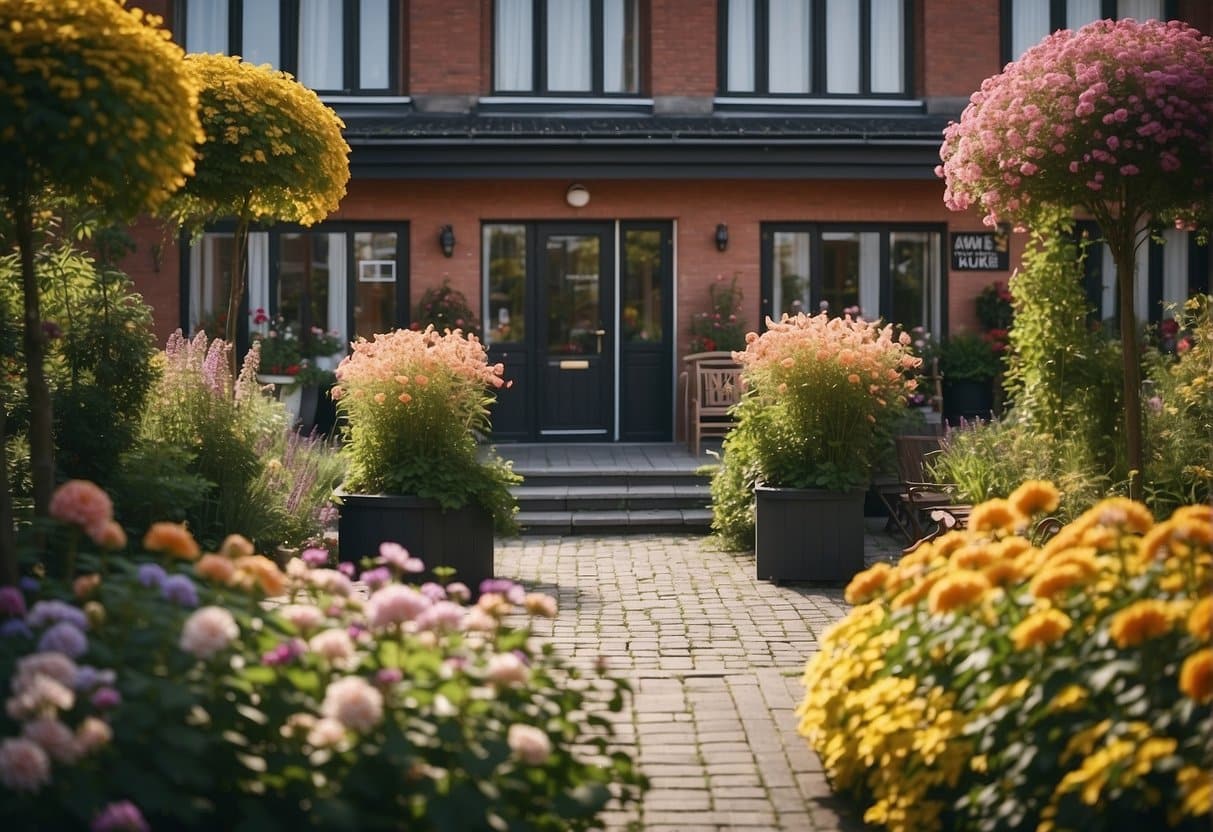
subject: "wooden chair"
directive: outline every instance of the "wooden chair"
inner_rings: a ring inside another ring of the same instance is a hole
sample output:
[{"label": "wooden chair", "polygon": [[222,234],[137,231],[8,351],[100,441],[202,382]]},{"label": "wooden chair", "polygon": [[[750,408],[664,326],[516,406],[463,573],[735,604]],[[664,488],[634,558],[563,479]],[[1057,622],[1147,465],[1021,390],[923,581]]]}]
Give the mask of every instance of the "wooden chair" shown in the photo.
[{"label": "wooden chair", "polygon": [[894,438],[901,489],[898,501],[899,511],[894,514],[894,519],[909,543],[925,537],[922,522],[923,513],[951,504],[954,486],[931,482],[927,472],[929,456],[941,452],[943,437],[937,435],[902,435]]},{"label": "wooden chair", "polygon": [[723,437],[735,425],[730,410],[740,399],[742,390],[740,366],[729,352],[707,352],[688,355],[684,359],[685,366],[684,407],[686,415],[686,436],[689,448],[694,455],[698,456],[702,439],[709,436]]}]

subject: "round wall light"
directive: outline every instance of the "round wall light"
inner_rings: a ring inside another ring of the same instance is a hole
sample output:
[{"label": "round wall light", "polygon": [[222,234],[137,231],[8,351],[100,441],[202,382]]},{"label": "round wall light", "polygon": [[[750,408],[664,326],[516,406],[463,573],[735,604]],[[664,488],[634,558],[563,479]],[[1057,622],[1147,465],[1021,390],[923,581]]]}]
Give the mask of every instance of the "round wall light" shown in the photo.
[{"label": "round wall light", "polygon": [[572,208],[581,208],[587,205],[590,200],[590,194],[587,188],[579,184],[573,184],[568,187],[565,195],[566,201]]}]

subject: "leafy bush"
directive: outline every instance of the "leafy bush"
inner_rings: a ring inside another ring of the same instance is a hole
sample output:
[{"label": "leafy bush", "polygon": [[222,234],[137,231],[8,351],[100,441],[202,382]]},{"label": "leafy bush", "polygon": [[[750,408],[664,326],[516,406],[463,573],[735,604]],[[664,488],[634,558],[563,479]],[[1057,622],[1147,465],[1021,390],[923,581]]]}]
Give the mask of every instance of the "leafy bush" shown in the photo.
[{"label": "leafy bush", "polygon": [[475,335],[452,331],[440,335],[431,325],[423,331],[400,330],[355,341],[352,352],[337,369],[338,385],[331,391],[340,411],[348,420],[344,448],[351,466],[343,489],[349,493],[400,494],[434,499],[450,510],[474,503],[492,514],[497,531],[507,533],[516,529],[514,517],[517,508],[509,486],[520,481],[507,462],[494,456],[480,460],[475,435],[489,433],[489,408],[495,399],[492,390],[502,387],[503,364],[489,366],[485,348]]},{"label": "leafy bush", "polygon": [[690,352],[732,351],[744,349],[746,328],[742,315],[742,292],[738,286],[738,279],[735,275],[729,284],[723,283],[723,277],[718,275],[715,281],[709,288],[711,310],[693,314],[690,323]]},{"label": "leafy bush", "polygon": [[1116,497],[1097,504],[1041,547],[1025,536],[1032,517],[1051,510],[1058,496],[1047,483],[1028,482],[1006,500],[993,500],[973,509],[968,531],[948,533],[890,565],[881,563],[855,577],[845,594],[857,607],[823,637],[822,648],[807,664],[800,730],[818,752],[834,788],[853,795],[866,805],[865,820],[896,830],[1129,830],[1171,828],[1206,831],[1210,820],[1209,771],[1213,757],[1213,650],[1209,647],[1213,608],[1213,511],[1207,506],[1187,506],[1157,525],[1144,505]]},{"label": "leafy bush", "polygon": [[978,320],[983,331],[999,330],[1005,332],[1012,327],[1014,316],[1013,296],[1009,289],[999,280],[983,288],[976,297],[975,304]]},{"label": "leafy bush", "polygon": [[[611,727],[605,712],[621,710],[627,684],[609,677],[584,678],[514,621],[516,612],[555,616],[555,601],[502,579],[485,585],[475,606],[464,606],[470,592],[462,584],[409,586],[402,582],[422,565],[397,545],[383,544],[379,560],[359,576],[372,590],[368,599],[353,591],[349,572],[323,568],[329,553],[310,549],[281,570],[238,535],[226,538],[219,553],[202,555],[186,530],[171,523],[150,528],[137,552],[118,558],[90,550],[80,553],[81,574],[72,579],[0,589],[0,675],[13,682],[5,713],[0,719],[0,824],[9,829],[102,827],[101,817],[137,818],[156,829],[388,829],[447,830],[478,829],[578,830],[601,826],[600,814],[607,805],[626,807],[639,796],[645,783],[624,753],[610,750]],[[74,487],[78,499],[59,506],[79,521],[104,519],[86,485]]]},{"label": "leafy bush", "polygon": [[450,286],[449,280],[445,279],[440,286],[427,289],[419,301],[411,328],[415,330],[422,330],[431,325],[440,333],[448,329],[471,333],[479,330],[477,318],[464,294]]},{"label": "leafy bush", "polygon": [[940,350],[940,370],[944,380],[991,380],[1002,370],[1002,362],[999,354],[988,339],[975,333],[962,332],[952,335],[943,344]]},{"label": "leafy bush", "polygon": [[754,489],[759,483],[761,472],[753,433],[758,429],[758,420],[739,424],[725,436],[722,445],[722,461],[714,473],[710,485],[713,515],[711,529],[724,549],[731,551],[744,551],[754,548],[756,515]]}]

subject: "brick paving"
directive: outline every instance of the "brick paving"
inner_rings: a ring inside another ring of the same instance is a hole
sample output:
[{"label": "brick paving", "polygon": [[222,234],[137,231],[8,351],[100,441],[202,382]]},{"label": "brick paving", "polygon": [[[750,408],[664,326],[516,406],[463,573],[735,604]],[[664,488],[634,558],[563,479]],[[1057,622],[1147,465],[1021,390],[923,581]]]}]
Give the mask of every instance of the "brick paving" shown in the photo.
[{"label": "brick paving", "polygon": [[[551,642],[574,665],[589,669],[603,657],[612,673],[628,678],[635,690],[628,707],[616,720],[618,744],[630,751],[652,783],[639,810],[608,814],[608,830],[641,829],[650,832],[699,832],[703,830],[827,830],[845,832],[864,828],[852,806],[832,796],[817,757],[797,734],[794,710],[803,694],[799,676],[823,629],[847,611],[841,587],[781,586],[756,580],[754,555],[720,552],[709,538],[683,536],[622,536],[614,537],[527,537],[497,543],[496,572],[558,597],[561,614],[552,622],[536,622],[536,635]],[[891,560],[899,554],[898,543],[873,525],[867,539],[867,561]]]}]

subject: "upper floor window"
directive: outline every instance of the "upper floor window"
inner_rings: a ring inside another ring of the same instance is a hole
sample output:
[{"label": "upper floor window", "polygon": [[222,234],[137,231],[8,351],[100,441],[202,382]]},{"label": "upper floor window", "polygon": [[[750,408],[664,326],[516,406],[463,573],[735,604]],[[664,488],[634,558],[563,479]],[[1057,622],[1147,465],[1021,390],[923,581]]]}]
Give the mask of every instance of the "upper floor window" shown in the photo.
[{"label": "upper floor window", "polygon": [[271,65],[294,74],[301,83],[318,92],[339,93],[391,93],[397,90],[399,0],[179,0],[177,35],[187,52],[206,52],[239,55],[250,63]]},{"label": "upper floor window", "polygon": [[1075,30],[1095,20],[1131,18],[1141,21],[1152,19],[1163,20],[1174,16],[1174,3],[1169,0],[1005,0],[1004,13],[1004,51],[1008,60],[1016,59],[1052,32],[1062,29]]},{"label": "upper floor window", "polygon": [[904,95],[909,91],[908,42],[911,0],[721,0],[720,11],[721,52],[720,71],[722,93],[734,95]]},{"label": "upper floor window", "polygon": [[526,93],[556,95],[591,95],[638,94],[640,87],[639,13],[637,0],[496,0],[494,7],[494,91],[501,93]]}]

